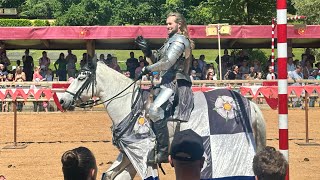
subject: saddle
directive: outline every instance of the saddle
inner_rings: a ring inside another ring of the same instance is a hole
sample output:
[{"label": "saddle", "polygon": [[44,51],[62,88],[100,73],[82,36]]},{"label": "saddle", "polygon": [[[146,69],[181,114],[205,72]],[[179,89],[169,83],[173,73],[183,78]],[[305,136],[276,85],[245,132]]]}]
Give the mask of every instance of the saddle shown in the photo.
[{"label": "saddle", "polygon": [[[193,101],[193,92],[187,89],[189,87],[180,86],[182,87],[177,87],[176,93],[164,104],[162,108],[164,109],[165,113],[165,118],[169,121],[171,121],[188,122],[192,110],[194,106]],[[149,94],[146,100],[144,105],[144,109],[146,113],[147,118],[148,116],[149,109],[151,104],[157,96],[159,92],[160,88],[158,87],[154,87],[156,88],[151,89]]]}]

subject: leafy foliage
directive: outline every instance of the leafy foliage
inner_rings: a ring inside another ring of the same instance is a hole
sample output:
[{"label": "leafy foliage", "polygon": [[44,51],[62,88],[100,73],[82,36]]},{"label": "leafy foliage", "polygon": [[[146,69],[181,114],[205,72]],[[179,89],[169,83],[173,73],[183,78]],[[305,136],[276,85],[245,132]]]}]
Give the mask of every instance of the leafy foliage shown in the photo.
[{"label": "leafy foliage", "polygon": [[61,11],[62,5],[58,0],[26,0],[25,4],[22,7],[22,11],[20,14],[20,16],[30,18],[35,18],[35,19],[39,18],[52,19],[57,17],[61,15]]},{"label": "leafy foliage", "polygon": [[293,4],[293,5],[297,11],[298,16],[299,15],[303,15],[307,16],[307,24],[320,24],[320,11],[319,13],[320,5],[320,0],[315,0],[311,1],[307,0],[292,0]]},{"label": "leafy foliage", "polygon": [[70,8],[61,16],[60,15],[57,19],[56,25],[66,25],[73,26],[88,25],[86,26],[95,25],[106,25],[108,22],[111,16],[109,6],[110,8],[110,2],[106,1],[92,0],[82,0],[81,3],[77,4],[72,4]]},{"label": "leafy foliage", "polygon": [[32,22],[30,20],[26,19],[0,19],[0,26],[6,27],[10,27],[25,26],[32,26]]},{"label": "leafy foliage", "polygon": [[[185,0],[96,0],[0,0],[1,7],[17,7],[20,13],[21,17],[30,18],[36,18],[57,19],[57,25],[157,25],[164,24],[167,12],[177,11],[183,14],[186,18],[189,24],[202,24],[225,23],[241,25],[244,24],[270,24],[271,18],[276,16],[276,1],[274,0]],[[300,8],[299,11],[303,12],[304,7],[311,7],[313,3],[315,6],[320,0],[311,1],[305,0],[288,0],[288,13],[295,14],[296,8]],[[315,14],[314,19],[319,8],[313,7],[315,10],[311,13]]]},{"label": "leafy foliage", "polygon": [[33,22],[33,26],[50,26],[50,24],[48,20],[40,20],[38,19]]}]

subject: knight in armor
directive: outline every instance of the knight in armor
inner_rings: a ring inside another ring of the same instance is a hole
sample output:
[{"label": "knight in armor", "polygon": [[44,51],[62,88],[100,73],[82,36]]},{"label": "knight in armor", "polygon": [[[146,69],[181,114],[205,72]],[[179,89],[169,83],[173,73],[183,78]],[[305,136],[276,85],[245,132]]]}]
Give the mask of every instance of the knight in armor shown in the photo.
[{"label": "knight in armor", "polygon": [[142,75],[151,72],[159,72],[162,79],[160,85],[160,91],[151,105],[149,111],[149,117],[153,122],[153,128],[156,136],[157,144],[155,151],[157,152],[151,152],[148,156],[148,163],[164,163],[168,162],[168,153],[169,135],[167,126],[168,116],[166,116],[169,107],[172,107],[172,97],[178,97],[178,104],[175,108],[172,118],[176,121],[188,121],[193,107],[193,96],[191,88],[192,83],[189,76],[189,72],[191,61],[191,50],[194,42],[189,39],[185,17],[179,13],[169,13],[166,21],[168,34],[168,38],[164,44],[159,50],[152,52],[147,42],[142,36],[138,36],[135,41],[146,57],[150,59],[152,63],[148,66],[146,66],[142,71]]}]

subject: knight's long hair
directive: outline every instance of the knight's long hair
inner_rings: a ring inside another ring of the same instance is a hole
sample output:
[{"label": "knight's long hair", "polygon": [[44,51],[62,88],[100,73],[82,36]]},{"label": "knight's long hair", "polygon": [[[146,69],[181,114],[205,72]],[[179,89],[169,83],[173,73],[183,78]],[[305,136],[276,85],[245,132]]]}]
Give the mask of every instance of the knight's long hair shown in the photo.
[{"label": "knight's long hair", "polygon": [[191,40],[190,36],[189,38],[188,28],[187,30],[187,25],[185,17],[181,14],[177,12],[172,12],[167,15],[167,18],[173,16],[177,17],[176,18],[175,23],[179,23],[180,24],[180,28],[181,34],[185,36],[190,41],[191,49],[194,49],[195,45],[193,40]]}]

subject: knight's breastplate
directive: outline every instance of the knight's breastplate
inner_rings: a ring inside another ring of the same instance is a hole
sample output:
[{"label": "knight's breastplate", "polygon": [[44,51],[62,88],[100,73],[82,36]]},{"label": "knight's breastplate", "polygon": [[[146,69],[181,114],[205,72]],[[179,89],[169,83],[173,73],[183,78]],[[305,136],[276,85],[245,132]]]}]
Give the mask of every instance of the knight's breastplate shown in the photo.
[{"label": "knight's breastplate", "polygon": [[[186,64],[186,59],[185,57],[190,55],[190,49],[189,42],[186,38],[185,40],[187,41],[182,43],[186,46],[185,47],[184,51],[181,55],[177,60],[171,67],[171,68],[165,71],[161,71],[160,74],[162,76],[176,76],[177,79],[183,79],[190,80],[189,76],[188,74],[184,72],[185,67],[187,63]],[[182,35],[175,35],[166,41],[164,45],[158,50],[159,55],[159,59],[165,59],[164,56],[169,55],[166,53],[169,53],[168,50],[172,42],[176,41],[177,37]]]}]

